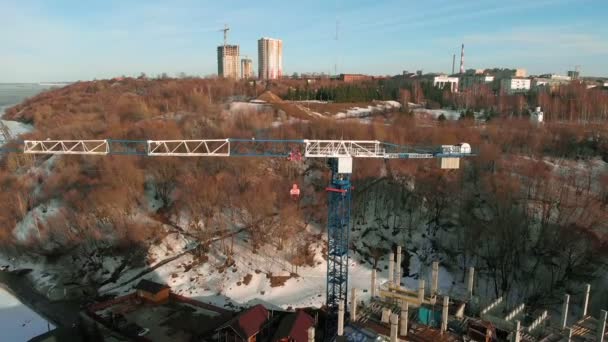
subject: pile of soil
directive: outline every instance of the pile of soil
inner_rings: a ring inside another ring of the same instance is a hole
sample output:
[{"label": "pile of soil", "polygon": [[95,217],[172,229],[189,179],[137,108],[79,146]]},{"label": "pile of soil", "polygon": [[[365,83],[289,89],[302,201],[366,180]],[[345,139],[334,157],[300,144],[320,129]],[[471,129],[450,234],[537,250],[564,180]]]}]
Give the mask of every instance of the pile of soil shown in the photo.
[{"label": "pile of soil", "polygon": [[270,103],[278,103],[282,102],[282,99],[270,91],[266,91],[260,95],[257,99],[260,100]]}]

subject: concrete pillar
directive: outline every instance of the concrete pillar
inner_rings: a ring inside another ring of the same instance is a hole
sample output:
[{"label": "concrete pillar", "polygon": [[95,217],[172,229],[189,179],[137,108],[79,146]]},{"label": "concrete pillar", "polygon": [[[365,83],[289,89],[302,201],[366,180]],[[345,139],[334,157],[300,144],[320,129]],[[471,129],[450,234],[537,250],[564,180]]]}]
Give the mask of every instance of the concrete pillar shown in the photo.
[{"label": "concrete pillar", "polygon": [[437,294],[438,292],[438,287],[439,267],[439,262],[435,261],[432,264],[432,277],[431,282],[432,280],[431,286],[431,290],[430,295],[433,296]]},{"label": "concrete pillar", "polygon": [[561,323],[562,329],[565,329],[567,325],[568,314],[569,306],[569,301],[570,297],[569,294],[565,294],[564,299],[562,315],[562,321]]},{"label": "concrete pillar", "polygon": [[521,340],[521,325],[519,320],[516,321],[516,326],[514,334],[514,342],[520,342]]},{"label": "concrete pillar", "polygon": [[393,284],[394,268],[394,253],[390,253],[389,255],[388,274],[388,284],[390,288]]},{"label": "concrete pillar", "polygon": [[391,312],[389,309],[385,308],[383,308],[382,311],[381,319],[381,323],[389,323],[390,316]]},{"label": "concrete pillar", "polygon": [[402,250],[401,246],[397,246],[397,250],[395,266],[395,284],[398,288],[401,284],[402,274],[401,260],[402,256]]},{"label": "concrete pillar", "polygon": [[310,326],[308,330],[308,342],[315,342],[315,328],[314,326]]},{"label": "concrete pillar", "polygon": [[597,341],[600,342],[605,342],[605,337],[604,339],[606,329],[606,325],[608,318],[608,311],[602,309],[600,319],[598,320],[597,335]]},{"label": "concrete pillar", "polygon": [[344,332],[344,324],[345,306],[344,301],[340,301],[339,304],[338,316],[338,320],[337,335],[339,336],[343,336]]},{"label": "concrete pillar", "polygon": [[357,315],[357,290],[358,289],[354,288],[352,289],[351,290],[351,305],[350,318],[352,322],[356,321]]},{"label": "concrete pillar", "polygon": [[372,269],[371,278],[371,288],[370,290],[372,299],[373,298],[375,298],[376,294],[376,268]]},{"label": "concrete pillar", "polygon": [[394,314],[391,314],[390,319],[390,341],[393,342],[397,342],[398,340],[398,315]]},{"label": "concrete pillar", "polygon": [[446,297],[443,297],[442,319],[441,328],[442,333],[447,332],[448,320],[449,297],[445,296]]},{"label": "concrete pillar", "polygon": [[473,295],[474,277],[475,270],[474,267],[470,267],[468,268],[467,287],[467,294],[469,299],[471,299]]},{"label": "concrete pillar", "polygon": [[418,298],[418,299],[421,305],[424,301],[425,289],[425,280],[423,279],[419,279]]},{"label": "concrete pillar", "polygon": [[401,319],[400,325],[401,323],[400,331],[400,335],[403,336],[407,336],[408,330],[409,309],[409,303],[405,300],[402,305],[401,312],[400,321]]},{"label": "concrete pillar", "polygon": [[587,315],[588,307],[590,292],[590,284],[586,284],[585,289],[584,301],[583,308],[582,316],[583,318]]}]

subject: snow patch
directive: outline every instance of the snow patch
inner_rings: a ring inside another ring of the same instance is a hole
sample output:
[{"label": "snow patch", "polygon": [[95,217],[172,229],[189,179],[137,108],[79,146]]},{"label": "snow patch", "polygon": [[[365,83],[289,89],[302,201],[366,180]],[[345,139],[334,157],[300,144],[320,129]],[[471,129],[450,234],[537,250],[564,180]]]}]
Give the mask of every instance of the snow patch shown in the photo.
[{"label": "snow patch", "polygon": [[7,126],[14,137],[26,133],[28,133],[34,130],[34,128],[32,125],[16,121],[6,120],[2,120],[3,124]]},{"label": "snow patch", "polygon": [[229,109],[230,113],[234,114],[238,113],[257,112],[263,112],[272,110],[272,106],[267,103],[263,102],[262,103],[258,102],[231,102]]},{"label": "snow patch", "polygon": [[358,118],[366,116],[370,116],[375,113],[380,112],[392,110],[401,108],[401,104],[396,101],[380,101],[375,105],[370,105],[365,108],[358,107],[354,107],[346,111],[346,113],[340,112],[334,115],[334,119]]},{"label": "snow patch", "polygon": [[13,230],[13,234],[16,239],[21,242],[26,242],[30,237],[35,236],[36,238],[40,238],[40,233],[38,225],[44,223],[47,217],[51,217],[55,215],[59,212],[62,203],[58,200],[53,199],[46,204],[42,204],[29,211],[21,221],[17,224]]}]

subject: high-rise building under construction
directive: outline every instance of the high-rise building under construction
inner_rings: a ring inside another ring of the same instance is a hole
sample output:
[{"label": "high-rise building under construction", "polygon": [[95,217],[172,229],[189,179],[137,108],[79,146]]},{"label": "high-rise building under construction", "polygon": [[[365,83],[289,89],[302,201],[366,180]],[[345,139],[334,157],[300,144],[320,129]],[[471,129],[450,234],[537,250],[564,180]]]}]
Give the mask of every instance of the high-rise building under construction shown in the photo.
[{"label": "high-rise building under construction", "polygon": [[253,68],[253,64],[252,60],[247,58],[243,58],[242,60],[241,58],[241,78],[244,79],[249,79],[253,78],[254,74],[252,73],[254,72]]},{"label": "high-rise building under construction", "polygon": [[218,75],[221,77],[239,79],[241,75],[240,68],[239,45],[222,45],[217,47],[218,63]]}]

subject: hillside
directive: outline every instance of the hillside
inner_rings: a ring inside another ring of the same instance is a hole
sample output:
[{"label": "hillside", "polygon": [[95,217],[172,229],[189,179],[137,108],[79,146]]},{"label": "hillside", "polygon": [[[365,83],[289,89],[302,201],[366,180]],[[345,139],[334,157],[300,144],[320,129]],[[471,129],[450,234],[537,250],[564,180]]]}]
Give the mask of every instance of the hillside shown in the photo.
[{"label": "hillside", "polygon": [[[606,124],[583,125],[563,123],[534,126],[524,119],[496,119],[482,125],[465,120],[430,126],[422,125],[408,113],[389,110],[371,120],[304,119],[283,109],[286,101],[271,102],[267,109],[230,111],[233,98],[253,98],[263,92],[244,83],[209,79],[159,80],[128,79],[78,83],[43,93],[7,110],[7,117],[34,125],[34,130],[23,138],[91,139],[96,138],[128,139],[223,138],[338,138],[388,141],[397,144],[430,146],[467,141],[480,155],[464,162],[460,170],[440,171],[435,161],[356,160],[353,180],[356,185],[352,240],[354,286],[366,287],[372,266],[383,272],[388,251],[400,243],[408,253],[404,283],[412,283],[432,260],[441,259],[446,282],[441,284],[444,291],[457,291],[465,267],[475,264],[482,278],[478,289],[493,297],[504,294],[543,304],[583,281],[596,281],[604,287],[608,249],[608,128]],[[149,158],[129,156],[84,157],[72,156],[34,157],[10,153],[0,167],[0,242],[4,256],[20,255],[11,267],[30,267],[40,289],[54,296],[62,296],[61,287],[83,287],[96,294],[117,293],[128,289],[138,277],[156,277],[165,281],[180,293],[212,301],[238,305],[261,299],[282,307],[318,305],[324,302],[324,227],[326,218],[325,187],[329,177],[323,161],[308,160],[298,163],[280,159],[233,158]],[[299,183],[304,195],[298,204],[289,199],[288,191],[292,183]],[[595,296],[597,301],[608,301],[607,294]]]}]

